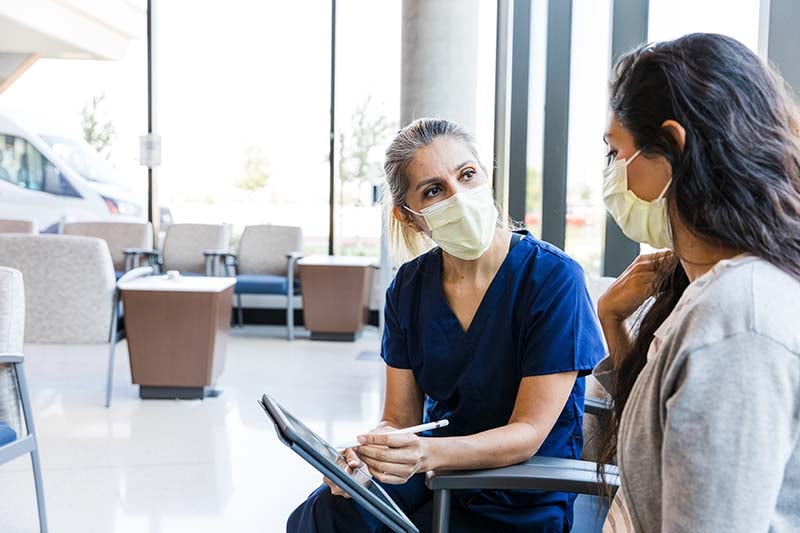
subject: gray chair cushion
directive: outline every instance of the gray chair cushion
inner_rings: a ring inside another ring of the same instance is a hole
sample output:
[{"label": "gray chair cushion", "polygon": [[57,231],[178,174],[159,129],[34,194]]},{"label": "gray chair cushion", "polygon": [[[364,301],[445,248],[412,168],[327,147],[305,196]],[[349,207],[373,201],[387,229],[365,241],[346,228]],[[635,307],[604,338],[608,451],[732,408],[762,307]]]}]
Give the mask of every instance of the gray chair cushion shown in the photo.
[{"label": "gray chair cushion", "polygon": [[6,219],[4,220],[0,220],[0,233],[8,233],[31,234],[35,234],[35,225],[33,221],[26,220]]},{"label": "gray chair cushion", "polygon": [[298,227],[267,225],[254,225],[245,227],[240,241],[238,257],[239,261],[238,273],[245,275],[264,275],[287,276],[287,253],[302,251],[303,247],[303,238],[302,229]]},{"label": "gray chair cushion", "polygon": [[205,260],[203,250],[227,250],[229,243],[229,233],[224,225],[201,224],[172,224],[167,229],[163,251],[163,270],[177,270],[183,272],[205,273]]},{"label": "gray chair cushion", "polygon": [[109,339],[113,299],[116,283],[111,257],[106,242],[98,238],[61,235],[0,235],[0,264],[22,271],[25,289],[25,343],[94,344],[108,343]]},{"label": "gray chair cushion", "polygon": [[[25,298],[22,274],[17,270],[5,267],[0,267],[0,353],[22,353],[25,321]],[[21,434],[21,406],[16,382],[11,365],[0,365],[0,423],[4,423],[17,433]]]},{"label": "gray chair cushion", "polygon": [[63,234],[74,235],[79,235],[103,239],[108,244],[115,270],[124,271],[125,260],[123,250],[127,248],[152,249],[153,245],[153,233],[151,224],[147,222],[138,223],[118,222],[76,222],[64,224]]}]

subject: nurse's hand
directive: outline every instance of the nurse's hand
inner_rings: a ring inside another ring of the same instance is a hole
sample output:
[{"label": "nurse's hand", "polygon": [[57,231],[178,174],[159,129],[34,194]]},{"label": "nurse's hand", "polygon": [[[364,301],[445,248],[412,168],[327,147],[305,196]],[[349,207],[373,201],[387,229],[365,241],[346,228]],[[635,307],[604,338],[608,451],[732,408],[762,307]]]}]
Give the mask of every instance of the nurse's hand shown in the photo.
[{"label": "nurse's hand", "polygon": [[[361,461],[356,453],[352,448],[347,448],[342,454],[346,460],[348,469],[353,470],[363,467],[364,465]],[[330,488],[332,495],[341,496],[349,499],[350,497],[346,492],[341,489],[332,481],[328,477],[323,477],[323,482]]]},{"label": "nurse's hand", "polygon": [[418,472],[425,471],[426,445],[427,440],[414,434],[392,434],[370,433],[357,438],[363,444],[357,448],[358,455],[367,466],[371,474],[381,482],[389,484],[403,484]]},{"label": "nurse's hand", "polygon": [[672,255],[672,251],[640,255],[612,284],[598,301],[598,316],[602,322],[616,322],[621,323],[634,313],[653,292],[653,284],[656,280],[658,273],[658,266],[667,258]]}]

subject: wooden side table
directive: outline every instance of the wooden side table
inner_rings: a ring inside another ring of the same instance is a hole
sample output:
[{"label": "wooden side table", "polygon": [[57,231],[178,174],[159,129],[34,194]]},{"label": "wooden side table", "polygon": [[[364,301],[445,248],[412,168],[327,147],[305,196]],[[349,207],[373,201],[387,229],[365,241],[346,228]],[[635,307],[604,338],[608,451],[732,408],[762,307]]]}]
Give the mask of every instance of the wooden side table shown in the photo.
[{"label": "wooden side table", "polygon": [[140,397],[144,399],[196,399],[220,394],[213,387],[224,368],[235,278],[181,276],[171,280],[164,276],[152,276],[121,283],[119,287],[121,291],[132,378],[133,383],[140,385]]},{"label": "wooden side table", "polygon": [[311,333],[311,340],[327,340],[352,341],[359,337],[368,321],[370,296],[377,259],[370,257],[359,257],[312,255],[303,258],[298,261],[302,283],[303,309],[305,326]]}]

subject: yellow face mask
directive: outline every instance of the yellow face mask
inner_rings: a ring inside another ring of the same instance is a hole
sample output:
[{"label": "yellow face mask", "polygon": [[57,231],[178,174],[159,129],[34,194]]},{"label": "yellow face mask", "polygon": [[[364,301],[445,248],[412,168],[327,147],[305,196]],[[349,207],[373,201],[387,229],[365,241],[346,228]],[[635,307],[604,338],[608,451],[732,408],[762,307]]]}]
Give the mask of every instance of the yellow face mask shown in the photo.
[{"label": "yellow face mask", "polygon": [[622,159],[613,161],[609,167],[604,171],[603,194],[604,203],[607,209],[626,236],[636,242],[645,243],[657,249],[673,248],[672,234],[667,213],[667,202],[664,196],[671,183],[671,179],[657,198],[652,201],[645,201],[638,197],[628,188],[627,167],[642,151],[638,150],[629,160]]},{"label": "yellow face mask", "polygon": [[419,214],[406,206],[402,206],[410,212],[423,217],[431,233],[431,237],[446,253],[463,260],[476,260],[487,251],[491,244],[498,218],[498,214],[489,184],[485,184],[453,195],[446,199],[424,209]]}]

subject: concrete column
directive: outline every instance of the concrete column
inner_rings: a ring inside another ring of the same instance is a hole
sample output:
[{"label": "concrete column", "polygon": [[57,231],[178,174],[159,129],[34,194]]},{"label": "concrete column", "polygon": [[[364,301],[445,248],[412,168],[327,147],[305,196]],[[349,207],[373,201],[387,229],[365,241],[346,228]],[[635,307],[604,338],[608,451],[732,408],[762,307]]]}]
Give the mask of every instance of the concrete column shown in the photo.
[{"label": "concrete column", "polygon": [[476,126],[479,0],[403,0],[402,10],[401,105],[401,127],[418,118],[434,116],[456,121],[474,135]]}]

